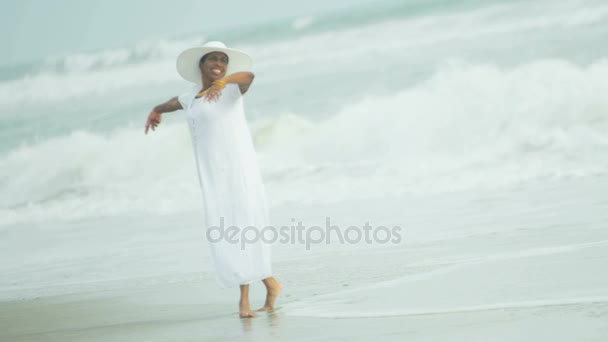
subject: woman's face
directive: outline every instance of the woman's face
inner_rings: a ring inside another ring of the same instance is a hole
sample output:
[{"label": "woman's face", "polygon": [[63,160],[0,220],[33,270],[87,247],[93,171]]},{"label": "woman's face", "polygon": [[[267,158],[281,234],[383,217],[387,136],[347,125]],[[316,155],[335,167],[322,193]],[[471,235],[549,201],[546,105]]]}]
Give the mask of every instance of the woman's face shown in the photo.
[{"label": "woman's face", "polygon": [[228,57],[225,53],[217,51],[218,52],[211,52],[207,54],[205,59],[199,66],[203,75],[204,76],[212,80],[220,79],[224,77],[228,64]]}]

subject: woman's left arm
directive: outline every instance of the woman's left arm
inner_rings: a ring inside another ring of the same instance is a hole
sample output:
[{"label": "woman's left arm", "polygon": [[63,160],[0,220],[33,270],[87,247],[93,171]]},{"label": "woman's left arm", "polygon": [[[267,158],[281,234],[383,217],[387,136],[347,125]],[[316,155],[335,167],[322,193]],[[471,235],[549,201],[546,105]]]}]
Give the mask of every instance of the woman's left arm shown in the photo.
[{"label": "woman's left arm", "polygon": [[241,94],[245,94],[253,81],[255,76],[253,72],[235,72],[221,79],[226,83],[238,83],[241,93]]}]

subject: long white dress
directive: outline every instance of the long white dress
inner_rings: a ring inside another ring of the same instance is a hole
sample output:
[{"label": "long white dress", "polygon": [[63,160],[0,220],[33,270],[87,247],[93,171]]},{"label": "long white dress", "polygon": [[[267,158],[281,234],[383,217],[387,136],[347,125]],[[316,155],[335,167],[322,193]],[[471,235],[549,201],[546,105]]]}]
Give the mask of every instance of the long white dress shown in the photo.
[{"label": "long white dress", "polygon": [[[223,288],[233,287],[263,279],[271,276],[271,253],[269,240],[264,240],[261,234],[264,227],[269,225],[268,203],[264,186],[256,157],[253,141],[245,117],[242,94],[237,83],[227,83],[216,103],[203,98],[194,99],[201,87],[195,84],[189,91],[177,97],[185,111],[192,139],[192,143],[203,200],[203,213],[206,237],[214,264],[217,283]],[[229,226],[237,226],[232,231],[229,239],[226,233]],[[220,230],[224,233],[221,239]]]}]

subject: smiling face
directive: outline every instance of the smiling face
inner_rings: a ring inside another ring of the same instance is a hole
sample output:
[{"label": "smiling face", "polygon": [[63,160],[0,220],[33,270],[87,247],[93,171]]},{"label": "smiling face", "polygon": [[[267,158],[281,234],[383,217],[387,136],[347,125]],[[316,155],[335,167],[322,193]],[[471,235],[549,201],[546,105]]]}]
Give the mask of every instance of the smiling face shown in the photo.
[{"label": "smiling face", "polygon": [[212,81],[222,79],[225,75],[228,65],[229,60],[227,55],[225,53],[216,51],[205,54],[201,59],[199,63],[199,68],[201,72],[203,79],[206,78]]}]

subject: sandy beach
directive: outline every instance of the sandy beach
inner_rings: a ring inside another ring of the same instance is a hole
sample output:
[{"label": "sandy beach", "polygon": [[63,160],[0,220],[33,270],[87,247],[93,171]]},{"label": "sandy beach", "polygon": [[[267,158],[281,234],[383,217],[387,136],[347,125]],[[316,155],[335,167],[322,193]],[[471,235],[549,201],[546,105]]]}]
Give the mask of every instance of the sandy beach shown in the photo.
[{"label": "sandy beach", "polygon": [[[405,231],[403,243],[383,246],[355,245],[313,245],[308,251],[301,245],[274,245],[276,276],[286,285],[277,310],[251,319],[238,319],[236,289],[218,289],[209,270],[159,275],[175,268],[159,262],[158,275],[135,276],[131,279],[110,279],[110,272],[106,282],[24,290],[2,291],[4,299],[0,305],[0,339],[8,341],[187,341],[264,340],[275,339],[300,341],[341,340],[367,341],[379,338],[389,341],[488,340],[497,341],[570,340],[603,341],[608,331],[608,278],[603,270],[608,261],[608,217],[607,178],[590,178],[579,180],[540,183],[483,193],[458,192],[444,195],[440,198],[424,197],[361,201],[331,206],[302,208],[283,206],[273,220],[288,223],[291,217],[323,222],[318,213],[325,212],[336,220],[354,224],[365,217],[387,225],[401,223]],[[173,225],[173,236],[182,236],[166,254],[173,262],[189,254],[200,242],[189,244],[187,235],[196,231],[186,223]],[[3,249],[20,244],[21,257],[45,253],[59,254],[66,246],[44,250],[23,248],[27,237],[21,230],[4,230]],[[134,246],[155,240],[133,228],[104,242],[105,248],[112,248],[112,241],[130,241]],[[40,263],[40,273],[50,279],[69,268],[70,258],[66,255],[63,265]],[[129,256],[143,262],[155,262],[157,255],[153,247]],[[263,305],[263,286],[258,284],[252,287],[252,306]],[[2,274],[18,274],[22,265],[5,266]],[[42,238],[46,241],[65,238],[49,235]],[[71,243],[82,245],[84,239],[74,239]],[[36,271],[30,262],[28,272]],[[100,264],[112,263],[110,258]]]}]

